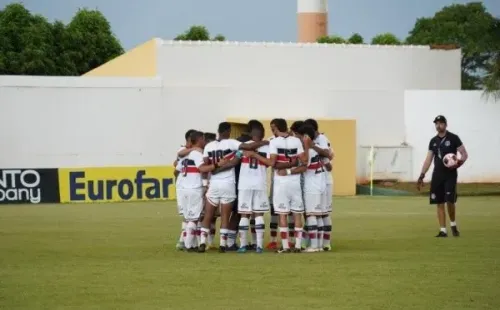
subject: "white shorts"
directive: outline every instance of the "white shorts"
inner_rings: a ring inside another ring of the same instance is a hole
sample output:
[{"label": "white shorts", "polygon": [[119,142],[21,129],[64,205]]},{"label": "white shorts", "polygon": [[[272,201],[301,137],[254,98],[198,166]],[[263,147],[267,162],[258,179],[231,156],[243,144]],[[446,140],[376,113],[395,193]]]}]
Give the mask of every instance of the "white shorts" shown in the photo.
[{"label": "white shorts", "polygon": [[183,216],[182,199],[183,191],[185,190],[181,189],[176,189],[176,198],[177,202],[178,214],[181,216]]},{"label": "white shorts", "polygon": [[304,213],[304,208],[301,185],[300,182],[287,182],[279,183],[275,182],[273,189],[273,202],[274,210],[276,214],[289,214],[290,212],[297,213]]},{"label": "white shorts", "polygon": [[238,191],[238,213],[243,214],[261,213],[268,212],[270,207],[268,198],[265,190],[249,190],[243,189]]},{"label": "white shorts", "polygon": [[183,211],[184,217],[186,221],[198,221],[200,217],[201,213],[203,209],[203,188],[196,188],[194,189],[185,189],[181,191],[181,196],[179,197],[181,201],[181,206]]},{"label": "white shorts", "polygon": [[327,184],[326,187],[324,195],[325,197],[325,204],[324,209],[325,213],[331,213],[332,211],[333,195],[333,191],[332,189],[333,185],[331,184]]},{"label": "white shorts", "polygon": [[313,215],[318,216],[326,214],[326,197],[324,193],[304,193],[304,197],[305,211],[306,215]]},{"label": "white shorts", "polygon": [[213,206],[218,207],[219,205],[232,203],[236,198],[236,187],[234,183],[230,182],[211,182],[207,192],[206,197],[209,203]]}]

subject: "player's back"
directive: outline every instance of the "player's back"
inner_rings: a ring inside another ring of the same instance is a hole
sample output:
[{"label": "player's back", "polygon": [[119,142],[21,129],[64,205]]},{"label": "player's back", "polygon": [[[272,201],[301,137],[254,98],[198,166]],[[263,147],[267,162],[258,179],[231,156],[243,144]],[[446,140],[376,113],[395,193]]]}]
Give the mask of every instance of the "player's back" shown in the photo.
[{"label": "player's back", "polygon": [[198,188],[202,187],[202,176],[198,168],[203,162],[203,155],[200,151],[196,150],[192,150],[187,156],[182,159],[181,164],[182,167],[180,171],[179,178],[183,178],[182,185],[184,189],[189,189]]},{"label": "player's back", "polygon": [[[176,158],[177,164],[177,165],[175,168],[177,171],[182,172],[182,167],[183,167],[182,163],[183,161],[187,156],[182,157],[177,155],[177,160]],[[185,179],[180,177],[180,175],[178,176],[176,180],[176,189],[182,189],[183,187],[183,183],[185,180]],[[181,151],[186,149],[186,147],[185,146],[181,146],[179,150],[178,149],[177,154]]]},{"label": "player's back", "polygon": [[[223,159],[226,160],[230,160],[234,158],[235,154],[239,147],[241,143],[234,139],[225,139],[209,142],[205,147],[203,157],[208,159],[211,164],[218,163]],[[212,174],[210,178],[210,182],[217,181],[222,181],[235,182],[235,175],[234,168],[215,174]]]},{"label": "player's back", "polygon": [[307,169],[304,173],[304,192],[317,193],[321,193],[325,190],[326,186],[326,172],[321,161],[321,157],[314,149],[310,148],[308,153],[309,157]]},{"label": "player's back", "polygon": [[[239,179],[238,189],[266,190],[267,190],[267,166],[263,163],[256,159],[243,156],[241,159],[241,165]],[[267,158],[269,157],[269,146],[265,145],[260,147],[255,151],[261,156]],[[249,141],[245,143],[251,143],[254,141]]]},{"label": "player's back", "polygon": [[[270,141],[270,155],[277,155],[277,162],[282,162],[287,163],[291,160],[297,158],[300,154],[304,152],[301,140],[299,138],[292,136],[285,137],[277,137]],[[283,176],[279,176],[275,171],[274,178],[274,182],[285,182],[289,181],[294,182],[300,182],[300,176],[299,174]]]}]

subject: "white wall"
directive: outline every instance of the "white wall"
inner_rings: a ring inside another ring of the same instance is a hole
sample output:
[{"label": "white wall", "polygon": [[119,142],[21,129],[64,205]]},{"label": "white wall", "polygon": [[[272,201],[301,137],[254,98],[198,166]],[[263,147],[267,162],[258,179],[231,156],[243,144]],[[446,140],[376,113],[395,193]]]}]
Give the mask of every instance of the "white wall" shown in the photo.
[{"label": "white wall", "polygon": [[394,90],[417,89],[460,89],[460,80],[461,50],[446,51],[440,50],[432,50],[427,46],[390,46],[275,43],[207,42],[161,41],[158,55],[158,69],[166,85],[212,86],[241,86],[245,87],[262,86],[288,87],[291,89],[304,87],[325,88],[335,90]]},{"label": "white wall", "polygon": [[[497,160],[500,154],[500,101],[484,98],[482,91],[406,91],[405,96],[405,107],[404,116],[407,141],[413,148],[413,179],[417,178],[420,173],[422,163],[426,155],[430,139],[436,134],[433,122],[434,117],[441,114],[447,118],[449,131],[459,135],[469,154],[469,159],[459,171],[459,182],[500,182],[500,164]],[[431,173],[427,174],[427,179],[430,179]]]}]

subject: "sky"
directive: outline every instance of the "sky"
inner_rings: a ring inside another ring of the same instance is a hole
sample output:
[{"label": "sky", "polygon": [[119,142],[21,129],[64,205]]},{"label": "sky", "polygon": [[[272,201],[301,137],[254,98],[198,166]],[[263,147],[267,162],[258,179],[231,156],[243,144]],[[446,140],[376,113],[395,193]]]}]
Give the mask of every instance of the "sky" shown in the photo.
[{"label": "sky", "polygon": [[[0,9],[11,2],[22,2],[31,12],[43,15],[51,21],[58,19],[68,23],[79,8],[99,9],[108,19],[114,32],[126,50],[138,45],[155,37],[171,39],[188,29],[192,25],[205,25],[213,36],[220,33],[232,41],[265,41],[296,42],[297,35],[296,0],[119,0],[26,0],[22,1],[0,0]],[[443,7],[455,3],[465,3],[473,1],[459,0],[329,0],[329,33],[347,37],[354,33],[359,33],[368,41],[377,34],[387,32],[393,33],[401,39],[405,39],[418,17],[431,17]],[[500,17],[500,0],[484,0],[483,3],[494,16]]]}]

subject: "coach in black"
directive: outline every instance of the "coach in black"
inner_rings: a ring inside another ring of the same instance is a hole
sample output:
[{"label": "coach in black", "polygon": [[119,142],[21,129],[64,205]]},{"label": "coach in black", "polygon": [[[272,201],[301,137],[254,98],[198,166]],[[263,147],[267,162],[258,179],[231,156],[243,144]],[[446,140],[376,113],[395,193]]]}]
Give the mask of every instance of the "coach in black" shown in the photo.
[{"label": "coach in black", "polygon": [[[440,230],[436,237],[447,237],[446,222],[446,212],[444,206],[446,202],[450,220],[450,224],[453,236],[458,237],[460,234],[456,222],[455,213],[457,197],[456,187],[457,183],[457,169],[467,160],[468,155],[464,146],[458,135],[447,131],[447,121],[444,116],[438,115],[434,120],[437,135],[430,139],[427,156],[424,162],[417,184],[419,191],[423,184],[424,177],[434,159],[434,168],[431,181],[430,196],[430,204],[436,204],[438,220],[440,225]],[[451,153],[457,155],[457,151],[461,156],[453,167],[446,167],[443,162],[444,156]]]}]

